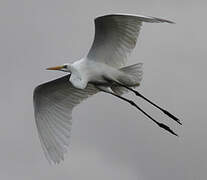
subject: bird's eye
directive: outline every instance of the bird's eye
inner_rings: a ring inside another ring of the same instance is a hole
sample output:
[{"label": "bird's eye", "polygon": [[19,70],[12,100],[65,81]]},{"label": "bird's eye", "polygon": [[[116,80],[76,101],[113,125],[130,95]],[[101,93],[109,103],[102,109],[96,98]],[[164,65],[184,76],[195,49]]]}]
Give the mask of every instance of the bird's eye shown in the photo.
[{"label": "bird's eye", "polygon": [[64,65],[63,68],[67,69],[67,65]]}]

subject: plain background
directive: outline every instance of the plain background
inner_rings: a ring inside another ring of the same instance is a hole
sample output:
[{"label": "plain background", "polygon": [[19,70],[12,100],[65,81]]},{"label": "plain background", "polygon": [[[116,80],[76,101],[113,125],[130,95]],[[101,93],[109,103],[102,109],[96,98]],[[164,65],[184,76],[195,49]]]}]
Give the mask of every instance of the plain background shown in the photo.
[{"label": "plain background", "polygon": [[[80,180],[106,180],[127,180],[197,180],[206,179],[207,161],[207,143],[206,94],[207,90],[206,79],[206,49],[207,15],[206,10],[207,4],[206,0],[155,0],[104,0],[100,1],[96,0],[87,1],[73,0],[0,0],[0,81],[1,85],[0,102],[1,115],[0,136],[0,179],[5,180],[46,180],[65,179]],[[136,47],[129,59],[129,64],[144,62],[144,77],[139,91],[181,118],[183,126],[178,125],[158,111],[132,94],[127,94],[126,97],[133,99],[156,119],[166,123],[179,134],[179,138],[174,137],[156,126],[139,112],[127,104],[111,96],[101,93],[92,97],[77,107],[73,113],[73,123],[71,143],[68,153],[64,162],[57,166],[49,165],[42,152],[34,120],[32,99],[33,89],[39,84],[62,76],[65,73],[44,71],[47,67],[75,61],[87,53],[92,43],[94,32],[93,19],[98,16],[115,12],[141,14],[164,18],[175,21],[177,24],[144,24]]]}]

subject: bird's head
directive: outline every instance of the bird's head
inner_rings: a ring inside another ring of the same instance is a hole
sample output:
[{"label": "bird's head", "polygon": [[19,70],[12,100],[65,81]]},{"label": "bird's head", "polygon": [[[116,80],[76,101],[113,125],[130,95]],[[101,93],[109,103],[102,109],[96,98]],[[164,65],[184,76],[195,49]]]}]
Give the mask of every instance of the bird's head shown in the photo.
[{"label": "bird's head", "polygon": [[65,64],[58,66],[46,68],[46,70],[57,70],[65,72],[70,72],[71,74],[71,68],[72,70],[71,64],[67,63],[69,64]]}]

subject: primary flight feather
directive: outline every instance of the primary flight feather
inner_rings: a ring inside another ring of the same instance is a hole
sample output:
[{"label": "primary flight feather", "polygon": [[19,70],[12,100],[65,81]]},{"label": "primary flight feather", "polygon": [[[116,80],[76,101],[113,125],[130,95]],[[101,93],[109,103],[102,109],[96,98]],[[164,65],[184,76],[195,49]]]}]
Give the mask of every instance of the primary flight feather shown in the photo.
[{"label": "primary flight feather", "polygon": [[64,159],[64,155],[67,151],[67,149],[71,132],[72,118],[72,112],[73,108],[87,98],[101,91],[117,97],[129,103],[146,115],[149,118],[160,127],[175,135],[178,135],[167,126],[155,120],[132,101],[121,96],[127,91],[133,91],[138,96],[144,99],[159,109],[164,113],[180,124],[179,119],[155,104],[133,89],[135,87],[139,86],[142,78],[142,63],[138,63],[130,66],[126,66],[127,57],[135,47],[140,30],[143,22],[156,23],[161,23],[163,22],[170,23],[174,22],[163,19],[152,17],[138,15],[120,14],[112,14],[99,17],[95,19],[95,36],[94,41],[88,55],[77,61],[71,64],[66,64],[59,66],[47,68],[49,70],[58,70],[70,73],[63,77],[38,86],[34,91],[34,111],[37,128],[42,147],[45,155],[49,162],[58,163]]}]

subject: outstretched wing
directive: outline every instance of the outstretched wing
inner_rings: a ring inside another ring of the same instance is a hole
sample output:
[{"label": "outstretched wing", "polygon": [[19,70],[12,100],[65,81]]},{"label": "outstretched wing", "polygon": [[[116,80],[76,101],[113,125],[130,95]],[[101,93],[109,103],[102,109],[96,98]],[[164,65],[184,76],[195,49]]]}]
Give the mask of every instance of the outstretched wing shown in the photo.
[{"label": "outstretched wing", "polygon": [[69,144],[69,140],[72,122],[71,123],[72,116],[72,112],[73,108],[83,100],[99,91],[91,84],[87,84],[89,85],[83,90],[73,87],[69,80],[69,76],[65,76],[63,77],[46,83],[39,86],[35,88],[33,97],[35,118],[38,132],[42,147],[44,151],[45,155],[49,162],[58,163],[65,158],[63,154],[67,152],[67,147]]},{"label": "outstretched wing", "polygon": [[127,56],[134,48],[136,44],[139,33],[143,22],[158,23],[165,22],[170,23],[174,22],[163,19],[152,17],[137,15],[117,14],[108,15],[99,17],[95,19],[95,37],[91,48],[87,56],[87,59],[101,62],[114,67],[119,68],[125,66],[126,60],[127,60]]}]

